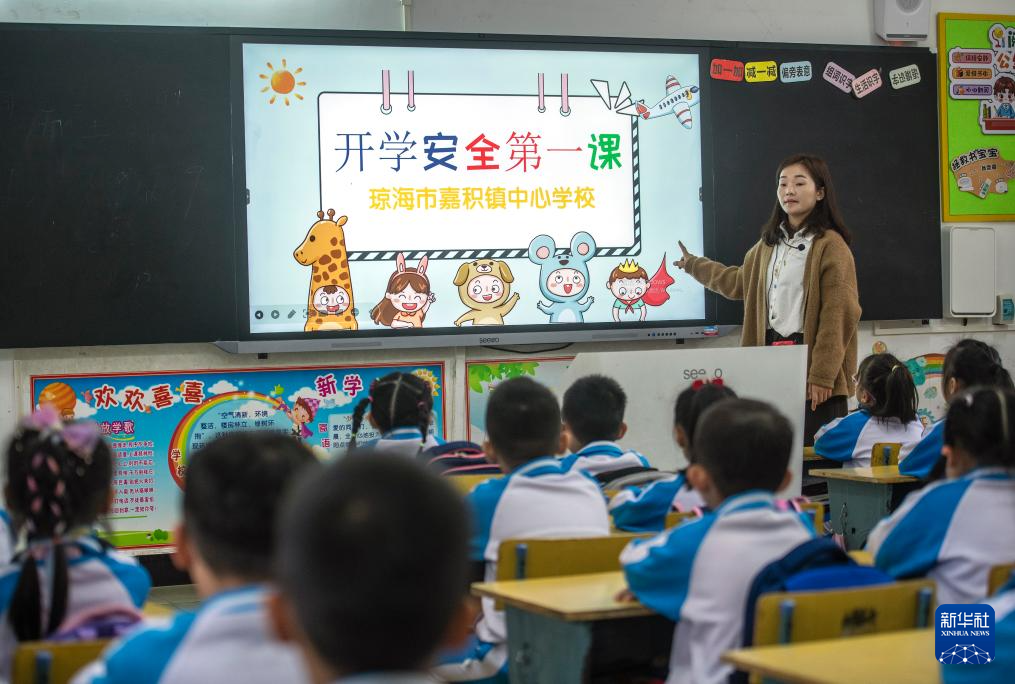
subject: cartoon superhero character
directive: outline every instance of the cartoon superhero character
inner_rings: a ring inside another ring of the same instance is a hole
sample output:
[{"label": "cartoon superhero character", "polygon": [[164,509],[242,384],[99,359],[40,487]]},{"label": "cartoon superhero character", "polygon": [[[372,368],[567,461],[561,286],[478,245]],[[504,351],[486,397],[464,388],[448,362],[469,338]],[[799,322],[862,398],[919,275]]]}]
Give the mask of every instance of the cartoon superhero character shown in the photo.
[{"label": "cartoon superhero character", "polygon": [[511,295],[511,287],[514,277],[507,263],[499,260],[482,259],[462,264],[459,268],[453,282],[458,288],[459,296],[462,302],[469,310],[453,322],[457,327],[470,320],[473,326],[490,325],[504,325],[504,319],[513,309],[521,297],[516,293]]},{"label": "cartoon superhero character", "polygon": [[336,285],[326,285],[315,290],[313,297],[313,304],[316,311],[322,315],[332,315],[336,316],[342,314],[349,308],[350,302],[350,298],[348,293],[343,287]]},{"label": "cartoon superhero character", "polygon": [[616,299],[611,310],[615,322],[628,321],[642,321],[646,320],[647,310],[646,303],[642,299],[649,289],[649,278],[646,270],[633,260],[628,259],[613,269],[607,282],[607,287]]},{"label": "cartoon superhero character", "polygon": [[543,313],[549,315],[551,323],[584,323],[583,315],[592,305],[594,298],[590,296],[584,302],[580,301],[589,289],[589,281],[587,264],[596,254],[596,245],[594,239],[589,233],[583,231],[575,234],[571,241],[570,249],[560,256],[556,255],[556,244],[550,235],[540,235],[533,239],[528,250],[528,258],[540,267],[539,286],[543,296],[551,301],[549,305],[537,301],[537,308]]},{"label": "cartoon superhero character", "polygon": [[379,325],[388,326],[392,328],[421,328],[430,305],[436,300],[436,296],[431,292],[429,279],[425,274],[428,264],[428,258],[423,255],[416,268],[407,268],[404,255],[399,252],[396,256],[396,271],[390,276],[384,297],[380,301],[370,312],[372,320]]}]

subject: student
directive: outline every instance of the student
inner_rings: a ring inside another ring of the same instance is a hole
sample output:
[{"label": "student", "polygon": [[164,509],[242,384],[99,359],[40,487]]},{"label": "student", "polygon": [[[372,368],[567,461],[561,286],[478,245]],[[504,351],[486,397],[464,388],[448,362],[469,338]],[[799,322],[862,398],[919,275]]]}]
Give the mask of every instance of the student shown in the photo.
[{"label": "student", "polygon": [[409,373],[395,372],[377,379],[371,386],[368,395],[359,401],[354,410],[352,422],[352,436],[349,448],[354,449],[357,445],[357,437],[365,415],[372,427],[381,432],[382,437],[370,445],[377,451],[394,453],[415,457],[422,451],[441,443],[429,433],[433,407],[433,398],[431,388],[428,382],[417,376]]},{"label": "student", "polygon": [[276,641],[269,629],[265,583],[272,579],[273,532],[282,496],[297,473],[314,467],[317,459],[303,444],[288,436],[266,433],[238,433],[219,437],[191,456],[183,492],[182,521],[174,531],[177,550],[173,563],[189,572],[204,603],[196,612],[178,612],[168,622],[137,631],[108,649],[97,662],[78,675],[74,684],[156,684],[233,681],[248,684],[306,681],[296,649]]},{"label": "student", "polygon": [[994,609],[995,617],[994,627],[995,657],[989,664],[984,666],[963,664],[943,664],[941,668],[942,678],[945,684],[992,684],[1015,681],[1015,577],[998,590],[997,594],[981,602],[988,604]]},{"label": "student", "polygon": [[[658,532],[664,530],[666,517],[672,510],[687,511],[703,507],[705,503],[700,494],[687,483],[686,470],[670,477],[656,481],[644,487],[628,487],[614,496],[608,505],[615,526],[619,529],[636,532]],[[682,450],[689,464],[694,462],[692,443],[698,418],[709,406],[723,399],[737,397],[731,388],[724,386],[720,378],[710,382],[697,381],[680,393],[675,403],[673,435],[677,444]]]},{"label": "student", "polygon": [[[981,341],[968,338],[960,341],[947,352],[943,365],[941,386],[943,397],[947,401],[962,389],[980,385],[1014,389],[1010,374],[1003,366],[998,352],[992,347]],[[945,422],[943,418],[925,432],[921,440],[899,464],[900,473],[927,480],[941,459]]]},{"label": "student", "polygon": [[774,492],[786,486],[792,477],[788,467],[794,432],[787,419],[767,403],[742,399],[726,399],[711,406],[701,416],[693,439],[694,461],[687,470],[687,477],[712,510],[701,518],[668,530],[653,538],[635,540],[622,552],[621,560],[630,591],[647,607],[677,622],[670,659],[669,683],[724,684],[734,669],[720,660],[721,653],[741,645],[746,596],[758,571],[814,536],[813,528],[794,512],[777,511]]},{"label": "student", "polygon": [[23,420],[7,447],[5,500],[17,530],[25,533],[28,547],[0,572],[0,609],[4,615],[0,627],[0,680],[10,671],[11,657],[18,642],[44,639],[60,631],[63,626],[120,612],[137,621],[151,585],[148,573],[129,557],[116,552],[92,534],[97,518],[108,510],[113,497],[112,485],[113,459],[111,448],[100,437],[97,424],[82,422],[64,424],[53,407],[44,406]]},{"label": "student", "polygon": [[898,510],[878,524],[870,534],[867,548],[873,552],[876,566],[897,578],[928,577],[936,582],[938,604],[975,602],[986,594],[989,570],[993,565],[1015,562],[1015,430],[1015,392],[994,387],[979,387],[961,392],[950,403],[944,430],[944,449],[947,480],[935,482],[908,496]]},{"label": "student", "polygon": [[[597,482],[581,470],[570,470],[554,456],[564,449],[559,406],[550,390],[528,378],[520,377],[500,383],[490,396],[486,414],[487,440],[483,449],[508,475],[479,484],[466,499],[473,515],[474,529],[469,551],[471,560],[482,567],[486,582],[496,579],[499,547],[503,540],[516,538],[566,538],[609,535],[609,518],[605,502]],[[506,681],[507,637],[504,611],[494,609],[494,600],[483,598],[482,617],[476,626],[472,644],[458,657],[446,656],[436,674],[448,681],[471,681],[492,678],[496,681]]]},{"label": "student", "polygon": [[872,448],[877,443],[898,443],[902,445],[899,455],[900,461],[905,459],[922,437],[923,427],[917,417],[918,394],[913,378],[907,367],[890,353],[868,355],[861,363],[857,373],[857,398],[859,410],[826,424],[815,434],[814,451],[824,458],[843,462],[845,467],[870,467]]},{"label": "student", "polygon": [[297,642],[314,684],[354,681],[358,684],[422,684],[435,681],[426,673],[441,646],[465,641],[474,613],[466,605],[468,525],[465,507],[460,496],[444,481],[407,459],[378,458],[355,452],[310,478],[304,478],[289,500],[279,524],[277,564],[280,593],[271,600],[273,622],[281,635]]},{"label": "student", "polygon": [[600,375],[590,375],[577,380],[565,392],[561,409],[566,446],[572,453],[562,460],[567,469],[577,468],[599,478],[602,483],[617,476],[650,468],[648,460],[636,451],[626,451],[615,442],[626,434],[627,428],[624,417],[627,400],[626,395],[620,385],[614,379]]}]

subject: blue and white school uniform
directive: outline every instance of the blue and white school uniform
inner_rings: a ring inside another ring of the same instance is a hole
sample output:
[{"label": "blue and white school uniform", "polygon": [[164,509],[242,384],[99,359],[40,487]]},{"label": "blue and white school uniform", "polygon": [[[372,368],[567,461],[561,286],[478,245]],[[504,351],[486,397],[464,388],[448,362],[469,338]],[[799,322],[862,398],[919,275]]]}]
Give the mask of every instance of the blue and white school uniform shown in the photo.
[{"label": "blue and white school uniform", "polygon": [[899,467],[900,473],[926,480],[931,471],[940,458],[943,447],[943,443],[945,420],[943,419],[928,428],[920,441],[909,453],[904,459],[900,458]]},{"label": "blue and white school uniform", "polygon": [[650,539],[632,541],[620,556],[629,588],[644,605],[677,622],[670,659],[670,669],[666,684],[725,684],[734,668],[721,662],[722,652],[741,646],[745,606],[751,583],[763,568],[814,536],[813,527],[796,513],[777,510],[773,494],[767,491],[751,490],[729,498],[713,511],[700,518],[670,529]]},{"label": "blue and white school uniform", "polygon": [[578,451],[563,458],[562,462],[568,470],[576,468],[584,471],[595,477],[608,472],[633,468],[651,468],[650,463],[644,456],[634,450],[625,450],[615,443],[608,441],[596,441],[588,444]]},{"label": "blue and white school uniform", "polygon": [[897,418],[881,418],[873,416],[865,410],[860,410],[834,420],[819,429],[815,436],[813,448],[817,454],[825,458],[843,462],[845,467],[870,467],[872,450],[876,443],[901,443],[899,462],[903,461],[920,441],[925,430],[918,419],[904,423]]},{"label": "blue and white school uniform", "polygon": [[380,672],[378,673],[372,673],[353,675],[337,679],[331,684],[434,684],[435,680],[427,674],[411,672]]},{"label": "blue and white school uniform", "polygon": [[[505,476],[481,483],[468,495],[467,500],[473,516],[473,534],[470,544],[470,560],[485,563],[485,581],[496,580],[499,547],[502,541],[515,538],[565,538],[605,536],[610,532],[609,517],[605,500],[598,484],[591,476],[581,470],[569,470],[558,458],[544,457],[529,462]],[[447,659],[434,672],[448,681],[474,681],[505,675],[507,655],[507,632],[504,611],[495,609],[493,599],[482,598],[482,618],[475,627],[476,640],[469,655],[452,663]]]},{"label": "blue and white school uniform", "polygon": [[12,521],[8,513],[4,510],[0,509],[0,567],[4,566],[11,562],[16,544],[16,537]]},{"label": "blue and white school uniform", "polygon": [[221,592],[210,598],[195,612],[179,612],[171,618],[140,629],[110,647],[101,658],[77,675],[72,684],[185,684],[197,682],[239,682],[243,684],[290,682],[309,682],[295,646],[277,640],[272,633],[265,605],[266,589],[257,585]]},{"label": "blue and white school uniform", "polygon": [[[68,589],[65,621],[69,622],[80,616],[119,609],[139,610],[146,600],[151,584],[149,574],[132,557],[116,552],[92,536],[84,536],[64,542],[68,565]],[[18,558],[0,572],[0,674],[9,673],[12,655],[18,644],[7,615],[22,569]],[[40,587],[43,621],[45,626],[49,612],[51,583],[42,579],[48,575],[48,561],[40,561]]]},{"label": "blue and white school uniform", "polygon": [[955,479],[936,482],[908,496],[897,510],[878,524],[870,534],[867,548],[873,553],[876,566],[896,578],[928,577],[937,583],[937,603],[943,604],[976,602],[986,594],[990,567],[998,564],[1015,562],[1015,472],[1000,468],[981,468]]},{"label": "blue and white school uniform", "polygon": [[407,427],[393,429],[386,433],[372,444],[373,449],[411,457],[415,457],[419,452],[441,444],[442,442],[429,433],[424,441],[421,431],[417,428]]},{"label": "blue and white school uniform", "polygon": [[946,684],[995,684],[999,682],[1015,682],[1015,580],[1010,580],[992,598],[982,601],[995,609],[995,659],[988,664],[984,665],[951,664],[941,666],[942,678]]},{"label": "blue and white school uniform", "polygon": [[635,532],[659,532],[664,529],[666,516],[673,510],[687,511],[706,506],[699,493],[690,487],[683,473],[678,473],[670,477],[655,481],[643,487],[628,487],[616,494],[609,503],[609,510],[615,526],[619,529]]}]

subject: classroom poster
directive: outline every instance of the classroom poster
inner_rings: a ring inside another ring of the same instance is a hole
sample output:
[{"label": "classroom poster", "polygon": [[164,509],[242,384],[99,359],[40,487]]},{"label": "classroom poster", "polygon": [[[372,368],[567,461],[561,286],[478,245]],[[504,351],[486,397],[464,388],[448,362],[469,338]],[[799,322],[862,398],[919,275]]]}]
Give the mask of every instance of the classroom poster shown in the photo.
[{"label": "classroom poster", "polygon": [[938,26],[939,82],[943,217],[945,221],[1005,221],[1015,219],[1015,121],[1015,16],[940,13]]},{"label": "classroom poster", "polygon": [[465,365],[466,390],[466,417],[468,428],[468,440],[480,444],[485,440],[485,421],[487,405],[490,393],[494,390],[499,382],[516,377],[527,376],[551,388],[560,399],[566,387],[562,384],[564,375],[574,358],[573,356],[562,357],[494,359],[467,361]]},{"label": "classroom poster", "polygon": [[[115,500],[108,521],[110,542],[123,549],[147,549],[172,546],[172,529],[178,519],[180,495],[190,454],[220,434],[246,430],[270,430],[300,438],[318,451],[336,455],[347,446],[351,433],[352,411],[376,379],[395,371],[412,372],[431,383],[434,399],[433,433],[444,436],[444,363],[429,363],[171,372],[46,376],[31,376],[31,405],[52,404],[65,419],[94,419],[115,452],[114,477]],[[365,422],[358,437],[361,443],[381,436]]]}]

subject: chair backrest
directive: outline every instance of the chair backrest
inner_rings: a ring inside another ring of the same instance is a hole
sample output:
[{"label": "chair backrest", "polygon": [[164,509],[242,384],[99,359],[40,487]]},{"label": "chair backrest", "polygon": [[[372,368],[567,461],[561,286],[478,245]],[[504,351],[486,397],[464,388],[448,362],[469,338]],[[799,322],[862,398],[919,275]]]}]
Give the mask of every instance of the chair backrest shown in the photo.
[{"label": "chair backrest", "polygon": [[987,596],[992,596],[1004,585],[1010,580],[1015,569],[1015,563],[1009,563],[992,566],[989,572],[988,579],[988,587]]},{"label": "chair backrest", "polygon": [[897,466],[899,462],[899,454],[903,444],[897,443],[878,442],[873,445],[871,453],[871,467],[886,466]]},{"label": "chair backrest", "polygon": [[101,640],[74,642],[55,642],[45,641],[25,642],[18,645],[13,658],[11,683],[16,684],[34,684],[38,681],[45,681],[49,684],[65,684],[84,666],[97,659],[111,640]]},{"label": "chair backrest", "polygon": [[448,476],[447,481],[460,493],[464,496],[470,493],[476,486],[493,478],[498,477],[498,475],[484,474],[478,474],[474,475],[458,475]]},{"label": "chair backrest", "polygon": [[934,603],[934,584],[932,580],[920,579],[866,587],[800,592],[781,592],[762,595],[756,603],[752,645],[757,646],[806,641],[832,639],[849,636],[927,627],[931,622]]},{"label": "chair backrest", "polygon": [[621,569],[619,558],[621,552],[632,539],[650,537],[650,534],[617,533],[606,536],[598,537],[555,539],[511,539],[503,541],[499,548],[497,581],[526,579],[616,571]]},{"label": "chair backrest", "polygon": [[688,520],[695,519],[702,516],[702,512],[699,508],[694,510],[686,511],[672,511],[666,515],[665,519],[664,528],[667,529],[674,527]]},{"label": "chair backrest", "polygon": [[815,532],[819,537],[825,535],[825,505],[819,502],[807,501],[799,504],[800,511],[810,514],[812,516]]}]

